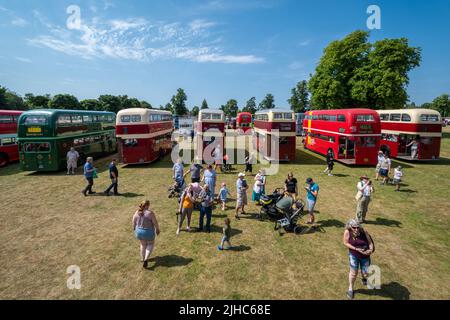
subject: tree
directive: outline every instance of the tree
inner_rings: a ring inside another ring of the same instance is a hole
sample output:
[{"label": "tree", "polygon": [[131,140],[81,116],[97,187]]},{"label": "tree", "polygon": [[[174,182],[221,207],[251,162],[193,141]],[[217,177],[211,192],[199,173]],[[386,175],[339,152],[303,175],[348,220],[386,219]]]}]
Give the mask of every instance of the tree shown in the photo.
[{"label": "tree", "polygon": [[0,109],[6,109],[6,95],[7,89],[1,86],[0,87]]},{"label": "tree", "polygon": [[139,100],[135,98],[130,98],[126,95],[122,95],[124,96],[118,96],[118,97],[120,100],[120,105],[121,103],[120,110],[134,108],[140,108],[141,106],[141,104]]},{"label": "tree", "polygon": [[448,117],[450,114],[450,99],[448,94],[444,94],[434,99],[431,105],[431,108],[438,111],[440,113],[442,117]]},{"label": "tree", "polygon": [[116,113],[121,110],[122,104],[121,98],[111,95],[101,95],[98,99],[101,105],[101,110],[106,111],[114,112]]},{"label": "tree", "polygon": [[35,95],[31,93],[27,93],[26,95],[25,93],[24,101],[26,108],[31,109],[47,108],[49,105],[50,100],[52,99],[50,95],[49,94],[43,95],[39,95],[35,96]]},{"label": "tree", "polygon": [[81,104],[75,96],[68,94],[57,94],[50,100],[49,105],[50,108],[55,109],[78,110],[82,109],[81,108]]},{"label": "tree", "polygon": [[171,111],[169,112],[174,113],[173,106],[169,103],[168,103],[164,106],[161,105],[160,108],[160,110]]},{"label": "tree", "polygon": [[9,90],[7,90],[5,94],[6,99],[6,103],[7,109],[12,110],[22,110],[26,109],[24,102],[21,96],[17,95],[16,93]]},{"label": "tree", "polygon": [[88,111],[101,111],[102,109],[102,104],[96,99],[85,99],[80,102],[81,104],[82,109]]},{"label": "tree", "polygon": [[312,95],[312,106],[316,109],[352,108],[364,106],[375,109],[394,108],[400,108],[404,106],[408,99],[406,88],[409,82],[408,72],[421,64],[421,49],[416,47],[409,47],[407,38],[393,39],[385,39],[372,44],[368,42],[369,31],[355,31],[339,41],[334,41],[328,45],[317,67],[308,84],[309,89]]},{"label": "tree", "polygon": [[146,101],[144,101],[144,100],[140,102],[140,107],[142,108],[151,109],[153,108],[151,104]]},{"label": "tree", "polygon": [[171,104],[173,109],[173,113],[176,115],[181,116],[185,115],[189,112],[186,106],[187,97],[183,89],[180,88],[177,90],[177,94],[173,96],[171,100]]},{"label": "tree", "polygon": [[191,112],[192,116],[196,116],[194,117],[198,116],[200,109],[198,106],[194,106]]},{"label": "tree", "polygon": [[209,107],[208,108],[208,104],[205,98],[202,102],[201,106],[201,110],[208,109]]},{"label": "tree", "polygon": [[230,99],[226,104],[221,106],[220,109],[224,112],[226,116],[235,117],[236,117],[239,109],[238,106],[238,102],[234,99]]},{"label": "tree", "polygon": [[256,98],[254,97],[252,97],[246,102],[246,106],[244,107],[242,111],[244,112],[248,112],[254,115],[257,110]]},{"label": "tree", "polygon": [[291,90],[292,95],[290,99],[287,100],[290,105],[292,110],[296,113],[302,113],[309,109],[310,104],[309,97],[309,93],[307,85],[307,81],[303,80],[303,81],[297,83],[296,87]]},{"label": "tree", "polygon": [[263,110],[276,108],[275,107],[274,100],[274,96],[270,93],[266,95],[264,99],[260,102],[259,106],[259,110]]}]

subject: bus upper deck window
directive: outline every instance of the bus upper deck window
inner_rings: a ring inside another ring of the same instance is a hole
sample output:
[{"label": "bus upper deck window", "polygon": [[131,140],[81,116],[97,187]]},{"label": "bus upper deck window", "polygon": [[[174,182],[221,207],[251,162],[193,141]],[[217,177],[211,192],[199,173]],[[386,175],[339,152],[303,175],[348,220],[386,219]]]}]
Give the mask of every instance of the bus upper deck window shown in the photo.
[{"label": "bus upper deck window", "polygon": [[401,121],[401,114],[391,114],[390,117],[390,121]]},{"label": "bus upper deck window", "polygon": [[292,120],[292,114],[290,113],[284,113],[284,119],[291,120]]},{"label": "bus upper deck window", "polygon": [[71,119],[72,123],[77,124],[81,124],[82,122],[82,116],[76,115],[75,116],[73,115],[72,114]]},{"label": "bus upper deck window", "polygon": [[92,123],[92,116],[88,115],[84,115],[83,118],[83,123]]},{"label": "bus upper deck window", "polygon": [[401,121],[406,122],[410,122],[411,120],[411,119],[410,115],[406,114],[402,114],[401,119]]},{"label": "bus upper deck window", "polygon": [[337,118],[338,122],[345,122],[346,120],[346,119],[345,115],[338,115]]},{"label": "bus upper deck window", "polygon": [[421,114],[420,119],[422,121],[435,122],[439,122],[439,116],[431,114]]},{"label": "bus upper deck window", "polygon": [[359,122],[373,122],[374,120],[374,116],[369,114],[365,114],[367,115],[357,115],[356,117],[356,121]]},{"label": "bus upper deck window", "polygon": [[380,120],[383,121],[389,121],[389,114],[380,114]]},{"label": "bus upper deck window", "polygon": [[123,115],[125,116],[121,116],[121,122],[124,123],[128,123],[132,120],[131,119],[130,115]]},{"label": "bus upper deck window", "polygon": [[211,120],[211,115],[212,117],[211,113],[202,113],[201,118],[201,120]]},{"label": "bus upper deck window", "polygon": [[139,115],[132,115],[131,117],[131,121],[136,123],[137,122],[141,122],[141,116]]},{"label": "bus upper deck window", "polygon": [[6,115],[0,115],[0,123],[13,123],[13,119],[12,116]]}]

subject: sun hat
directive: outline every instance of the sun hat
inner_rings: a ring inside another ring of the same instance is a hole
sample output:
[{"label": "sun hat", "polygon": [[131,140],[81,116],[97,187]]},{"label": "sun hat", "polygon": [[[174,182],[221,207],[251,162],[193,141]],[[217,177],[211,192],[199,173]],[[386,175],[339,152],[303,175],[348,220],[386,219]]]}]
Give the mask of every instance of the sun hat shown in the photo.
[{"label": "sun hat", "polygon": [[240,173],[239,172],[238,177],[245,177],[245,174],[244,173]]},{"label": "sun hat", "polygon": [[402,169],[402,166],[398,166],[397,169],[400,170]]},{"label": "sun hat", "polygon": [[369,176],[368,178],[367,175],[364,175],[360,177],[360,180],[369,180]]}]

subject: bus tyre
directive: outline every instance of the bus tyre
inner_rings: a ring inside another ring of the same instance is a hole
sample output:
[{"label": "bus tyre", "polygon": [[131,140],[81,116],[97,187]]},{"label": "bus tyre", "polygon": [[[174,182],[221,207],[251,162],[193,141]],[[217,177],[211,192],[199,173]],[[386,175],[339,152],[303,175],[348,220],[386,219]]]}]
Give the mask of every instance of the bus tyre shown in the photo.
[{"label": "bus tyre", "polygon": [[7,155],[5,154],[0,154],[0,167],[4,167],[5,166],[9,163],[9,159]]}]

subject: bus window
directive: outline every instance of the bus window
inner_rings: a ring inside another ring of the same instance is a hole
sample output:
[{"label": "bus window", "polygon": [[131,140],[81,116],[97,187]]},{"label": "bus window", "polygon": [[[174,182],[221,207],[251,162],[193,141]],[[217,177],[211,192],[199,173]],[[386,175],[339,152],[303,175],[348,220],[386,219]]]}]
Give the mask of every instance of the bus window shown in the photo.
[{"label": "bus window", "polygon": [[13,119],[12,116],[8,115],[0,115],[0,123],[13,123]]},{"label": "bus window", "polygon": [[69,115],[62,115],[58,117],[57,124],[70,124],[71,122],[71,116]]},{"label": "bus window", "polygon": [[292,120],[292,113],[284,113],[283,118],[288,120]]},{"label": "bus window", "polygon": [[381,121],[389,121],[389,116],[391,115],[387,114],[380,114],[380,117]]},{"label": "bus window", "polygon": [[374,137],[361,137],[360,140],[360,145],[363,147],[375,147],[376,145],[376,138]]},{"label": "bus window", "polygon": [[273,116],[274,119],[282,119],[283,118],[283,114],[281,113],[274,113]]},{"label": "bus window", "polygon": [[222,119],[222,115],[220,114],[212,114],[212,120],[221,120]]},{"label": "bus window", "polygon": [[141,122],[141,115],[132,115],[131,117],[131,121],[136,123],[137,122]]},{"label": "bus window", "polygon": [[129,123],[131,121],[131,117],[128,115],[125,115],[121,116],[121,122],[124,123]]},{"label": "bus window", "polygon": [[91,123],[92,121],[92,116],[88,115],[84,115],[83,118],[83,122],[86,123]]},{"label": "bus window", "polygon": [[211,120],[211,114],[209,113],[202,113],[201,120]]},{"label": "bus window", "polygon": [[77,124],[82,124],[82,116],[78,115],[72,115],[71,117],[72,123]]},{"label": "bus window", "polygon": [[337,116],[335,115],[330,115],[329,120],[329,121],[336,122],[337,120]]},{"label": "bus window", "polygon": [[374,122],[375,120],[373,115],[367,114],[365,115],[356,115],[356,121],[359,122]]},{"label": "bus window", "polygon": [[29,153],[44,152],[50,152],[50,144],[48,143],[26,143],[25,142],[24,147],[25,152]]},{"label": "bus window", "polygon": [[338,115],[337,118],[338,122],[346,122],[346,118],[345,115]]},{"label": "bus window", "polygon": [[43,116],[37,115],[29,115],[28,117],[27,115],[23,121],[23,124],[28,125],[46,125],[47,123],[47,117],[42,115]]},{"label": "bus window", "polygon": [[401,121],[401,114],[391,114],[390,117],[390,121]]},{"label": "bus window", "polygon": [[421,114],[420,119],[422,121],[435,122],[439,122],[439,117],[438,115],[428,114]]},{"label": "bus window", "polygon": [[402,114],[401,119],[401,121],[406,122],[410,122],[411,120],[411,119],[410,115],[406,114]]},{"label": "bus window", "polygon": [[7,138],[0,139],[0,145],[5,146],[11,145],[15,145],[16,143],[16,139],[12,137],[5,137]]},{"label": "bus window", "polygon": [[137,139],[126,139],[124,142],[124,146],[129,147],[135,147],[139,144],[138,143]]}]

